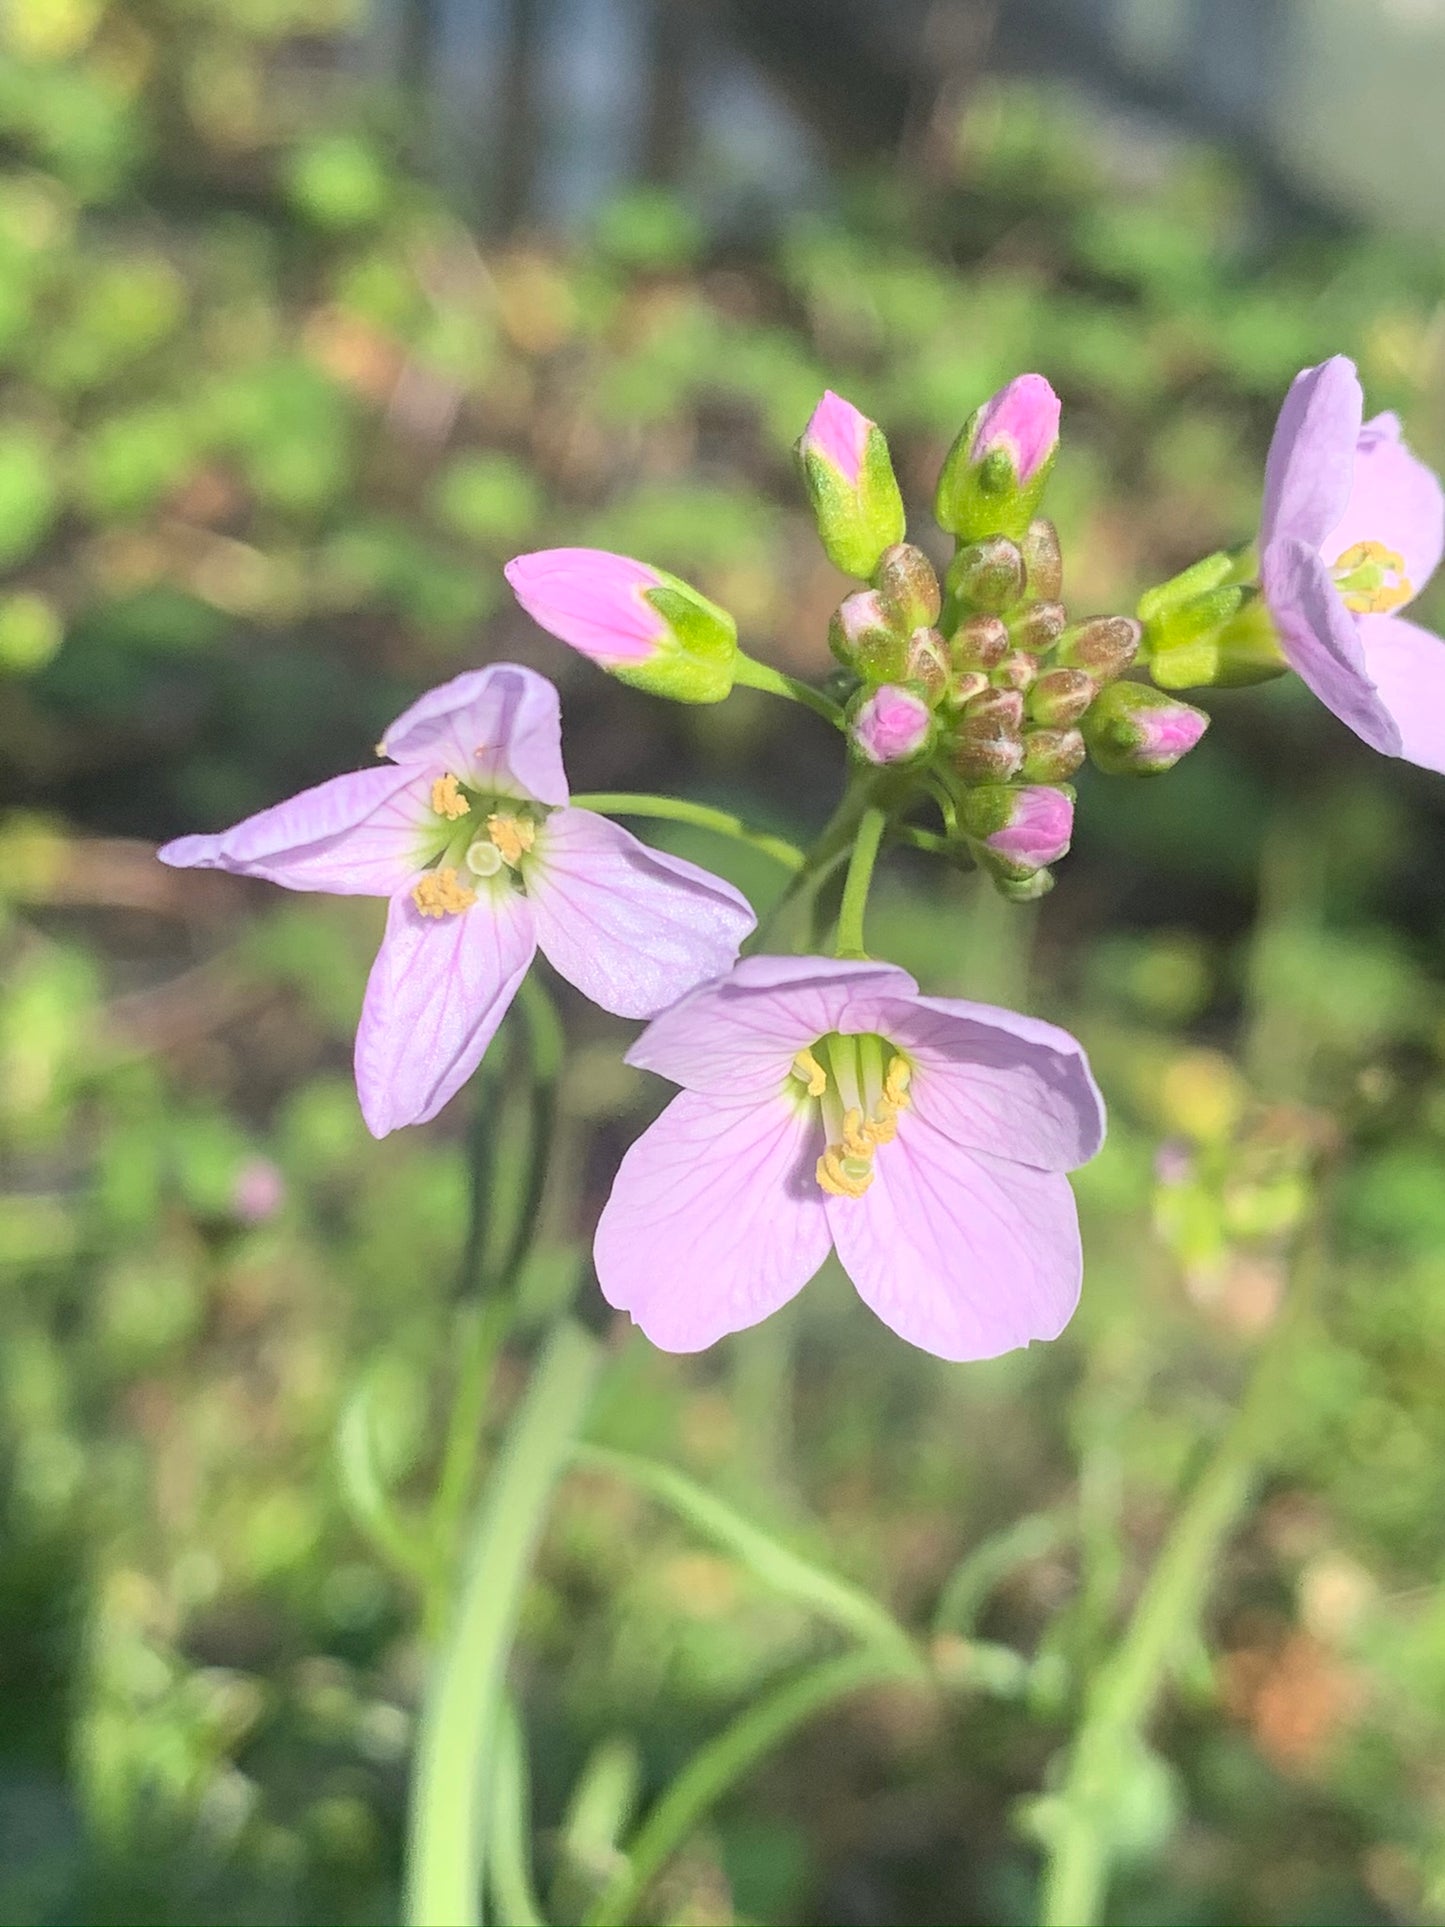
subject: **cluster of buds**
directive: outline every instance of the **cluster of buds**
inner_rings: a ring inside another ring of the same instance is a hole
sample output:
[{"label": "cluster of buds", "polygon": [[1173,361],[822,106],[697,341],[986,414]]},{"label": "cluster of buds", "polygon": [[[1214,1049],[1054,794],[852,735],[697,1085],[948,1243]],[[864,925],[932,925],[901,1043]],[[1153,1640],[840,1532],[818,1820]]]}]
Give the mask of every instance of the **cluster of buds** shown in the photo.
[{"label": "cluster of buds", "polygon": [[1140,651],[1141,624],[1112,614],[1072,624],[1062,600],[1063,562],[1055,525],[1037,513],[1058,448],[1059,402],[1044,377],[1025,374],[974,414],[946,458],[936,494],[935,514],[956,545],[942,582],[923,550],[903,540],[901,500],[880,429],[835,395],[826,395],[798,446],[803,475],[829,556],[869,584],[844,598],[830,625],[830,647],[855,684],[848,709],[852,751],[865,763],[931,774],[960,839],[1008,896],[1036,897],[1051,885],[1050,867],[1070,846],[1074,799],[1070,781],[1089,757],[1108,774],[1154,774],[1170,767],[1198,741],[1208,723],[1203,712],[1126,677]]}]

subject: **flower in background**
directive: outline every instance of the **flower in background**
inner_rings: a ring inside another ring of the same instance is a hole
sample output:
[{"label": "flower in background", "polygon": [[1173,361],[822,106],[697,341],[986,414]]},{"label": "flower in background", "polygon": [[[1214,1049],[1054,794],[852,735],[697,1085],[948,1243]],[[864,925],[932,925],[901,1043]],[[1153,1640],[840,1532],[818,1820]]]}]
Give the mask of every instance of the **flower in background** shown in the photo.
[{"label": "flower in background", "polygon": [[833,1248],[864,1302],[903,1339],[950,1360],[982,1359],[1061,1332],[1077,1302],[1082,1264],[1074,1199],[1065,1172],[1092,1158],[1103,1138],[1104,1110],[1081,1046],[1062,1029],[991,1006],[922,996],[907,973],[886,964],[768,956],[743,960],[725,980],[701,988],[648,1026],[627,1059],[684,1087],[625,1156],[596,1232],[595,1261],[603,1294],[664,1350],[694,1351],[764,1318],[795,1296]]},{"label": "flower in background", "polygon": [[588,548],[561,548],[518,555],[503,570],[517,600],[539,625],[623,681],[650,692],[686,702],[715,702],[731,693],[737,660],[736,626],[729,615],[676,577],[628,557]]},{"label": "flower in background", "polygon": [[434,1117],[477,1067],[539,947],[557,971],[603,1008],[626,1017],[649,1017],[731,964],[755,917],[733,887],[682,859],[653,850],[604,817],[568,806],[557,691],[545,678],[517,665],[500,664],[456,678],[421,697],[389,728],[378,750],[391,759],[385,766],[332,779],[217,835],[182,836],[158,851],[164,863],[258,876],[288,888],[389,898],[386,931],[368,982],[356,1040],[355,1069],[363,1115],[374,1136]]},{"label": "flower in background", "polygon": [[1445,501],[1437,477],[1410,452],[1394,414],[1383,414],[1362,425],[1363,395],[1353,363],[1339,355],[1296,376],[1280,413],[1267,461],[1260,541],[1262,590],[1287,662],[1327,707],[1373,748],[1445,772],[1445,644],[1399,614],[1434,573],[1445,547]]}]

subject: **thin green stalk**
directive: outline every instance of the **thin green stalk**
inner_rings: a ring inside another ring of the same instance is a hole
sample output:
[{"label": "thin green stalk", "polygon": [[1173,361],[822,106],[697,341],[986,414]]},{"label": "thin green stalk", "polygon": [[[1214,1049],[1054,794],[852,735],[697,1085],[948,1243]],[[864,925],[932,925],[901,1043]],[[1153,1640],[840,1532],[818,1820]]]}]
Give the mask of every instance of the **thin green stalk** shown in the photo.
[{"label": "thin green stalk", "polygon": [[410,1799],[404,1914],[411,1927],[479,1927],[487,1826],[495,1796],[497,1725],[506,1669],[525,1589],[550,1500],[587,1412],[601,1362],[601,1346],[570,1318],[554,1327],[513,1418],[475,1517],[463,1581],[447,1637],[432,1667],[423,1703]]},{"label": "thin green stalk", "polygon": [[971,1635],[978,1613],[992,1591],[1012,1572],[1054,1550],[1065,1536],[1061,1520],[1049,1514],[1030,1514],[986,1538],[960,1560],[940,1594],[933,1621],[934,1634]]},{"label": "thin green stalk", "polygon": [[734,674],[736,684],[761,690],[804,705],[840,730],[846,725],[841,708],[820,691],[768,665],[759,662],[739,651]]},{"label": "thin green stalk", "polygon": [[525,1732],[514,1699],[504,1695],[498,1721],[494,1795],[491,1822],[491,1858],[489,1882],[498,1927],[545,1927],[545,1916],[535,1890],[531,1862],[531,1803]]},{"label": "thin green stalk", "polygon": [[850,849],[859,820],[866,805],[865,793],[858,786],[850,786],[843,795],[829,820],[805,854],[802,868],[793,874],[780,896],[761,919],[758,928],[744,946],[746,954],[759,951],[770,941],[783,918],[801,902],[807,902]]},{"label": "thin green stalk", "polygon": [[866,1687],[900,1677],[897,1656],[877,1646],[822,1662],[749,1706],[698,1751],[652,1809],[632,1842],[627,1861],[607,1884],[588,1919],[588,1927],[621,1927],[633,1918],[641,1897],[703,1818],[728,1791],[789,1736],[825,1710]]},{"label": "thin green stalk", "polygon": [[802,870],[806,861],[803,852],[786,839],[750,828],[735,814],[688,800],[628,792],[602,792],[573,795],[572,805],[604,814],[663,819],[690,824],[753,847],[794,873]]},{"label": "thin green stalk", "polygon": [[887,812],[875,806],[868,806],[863,812],[851,855],[839,913],[835,953],[840,958],[867,958],[864,941],[864,923],[867,900],[876,861],[888,820]]}]

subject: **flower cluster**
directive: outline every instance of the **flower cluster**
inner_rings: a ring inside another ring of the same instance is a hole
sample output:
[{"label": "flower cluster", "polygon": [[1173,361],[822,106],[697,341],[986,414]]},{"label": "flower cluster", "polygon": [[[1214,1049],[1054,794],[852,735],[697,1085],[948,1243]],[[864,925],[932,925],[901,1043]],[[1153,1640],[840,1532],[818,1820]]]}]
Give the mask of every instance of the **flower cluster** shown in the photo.
[{"label": "flower cluster", "polygon": [[[1081,1048],[1065,1031],[1003,1009],[924,995],[902,970],[866,955],[862,921],[875,860],[890,833],[978,864],[1007,896],[1039,896],[1073,835],[1073,777],[1088,760],[1107,775],[1158,775],[1196,746],[1209,720],[1174,691],[1295,672],[1374,748],[1445,770],[1445,646],[1399,615],[1441,559],[1445,514],[1439,482],[1407,449],[1393,415],[1366,422],[1354,367],[1339,357],[1300,375],[1286,399],[1267,464],[1259,550],[1210,556],[1140,598],[1137,614],[1069,619],[1058,534],[1039,509],[1059,447],[1060,403],[1042,375],[1021,375],[973,414],[942,465],[934,512],[954,551],[940,568],[907,535],[904,506],[883,432],[843,398],[825,393],[797,445],[801,476],[829,559],[859,584],[839,602],[828,633],[837,668],[824,690],[797,683],[745,653],[730,616],[680,579],[637,559],[570,547],[515,558],[505,573],[519,601],[541,626],[629,684],[684,702],[719,702],[739,683],[808,704],[846,737],[849,779],[838,813],[794,881],[812,889],[852,842],[833,956],[738,955],[755,918],[730,884],[654,849],[568,797],[556,689],[529,669],[499,663],[423,695],[384,735],[381,767],[334,779],[219,834],[182,837],[159,852],[166,863],[228,869],[294,888],[385,896],[390,908],[356,1036],[356,1076],[364,1116],[376,1135],[433,1117],[475,1070],[539,948],[559,973],[609,1012],[653,1020],[628,1057],[682,1088],[624,1158],[594,1243],[602,1293],[665,1349],[691,1351],[756,1322],[794,1296],[833,1250],[862,1298],[896,1333],[945,1359],[976,1359],[1059,1333],[1077,1301],[1082,1263],[1069,1172],[1096,1152],[1104,1109]],[[629,797],[665,816],[697,807]],[[911,820],[935,810],[941,831]]]}]

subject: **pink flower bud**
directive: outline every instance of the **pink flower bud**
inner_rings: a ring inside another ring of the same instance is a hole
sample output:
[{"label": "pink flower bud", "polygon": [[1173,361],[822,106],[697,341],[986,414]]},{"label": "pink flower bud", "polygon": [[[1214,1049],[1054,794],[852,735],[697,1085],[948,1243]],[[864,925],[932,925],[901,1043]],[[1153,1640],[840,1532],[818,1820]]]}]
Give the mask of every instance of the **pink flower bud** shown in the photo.
[{"label": "pink flower bud", "polygon": [[939,524],[966,544],[1002,534],[1017,543],[1029,542],[1038,574],[1033,593],[1049,601],[1059,596],[1062,573],[1054,531],[1036,527],[1035,518],[1059,443],[1060,403],[1043,376],[1028,373],[1015,379],[981,406],[966,423],[945,460],[937,488],[935,511]]},{"label": "pink flower bud", "polygon": [[988,867],[1015,881],[1025,879],[1059,859],[1070,847],[1074,808],[1072,798],[1062,790],[1041,784],[1020,787],[986,786],[964,793],[963,821]]},{"label": "pink flower bud", "polygon": [[855,712],[850,728],[851,742],[865,760],[877,766],[915,760],[929,748],[933,730],[932,716],[926,701],[911,691],[894,684],[885,684],[872,692]]},{"label": "pink flower bud", "polygon": [[815,455],[835,473],[846,489],[856,489],[860,480],[870,431],[875,425],[848,401],[830,390],[824,393],[806,427],[798,445],[801,456]]},{"label": "pink flower bud", "polygon": [[281,1209],[286,1197],[286,1183],[280,1168],[271,1159],[257,1156],[247,1160],[237,1172],[232,1186],[231,1207],[235,1217],[244,1224],[252,1226],[268,1221]]},{"label": "pink flower bud", "polygon": [[829,558],[844,574],[869,581],[885,553],[902,543],[906,527],[903,505],[883,432],[851,404],[829,390],[819,403],[796,447],[800,471],[814,514],[818,533]]},{"label": "pink flower bud", "polygon": [[1147,685],[1121,681],[1103,690],[1083,719],[1082,727],[1092,760],[1107,774],[1154,775],[1170,769],[1197,744],[1210,723],[1206,713]]},{"label": "pink flower bud", "polygon": [[1018,376],[983,405],[976,415],[969,450],[970,460],[978,464],[1000,449],[1007,453],[1019,484],[1027,486],[1054,452],[1059,441],[1060,401],[1046,378],[1034,372]]}]

